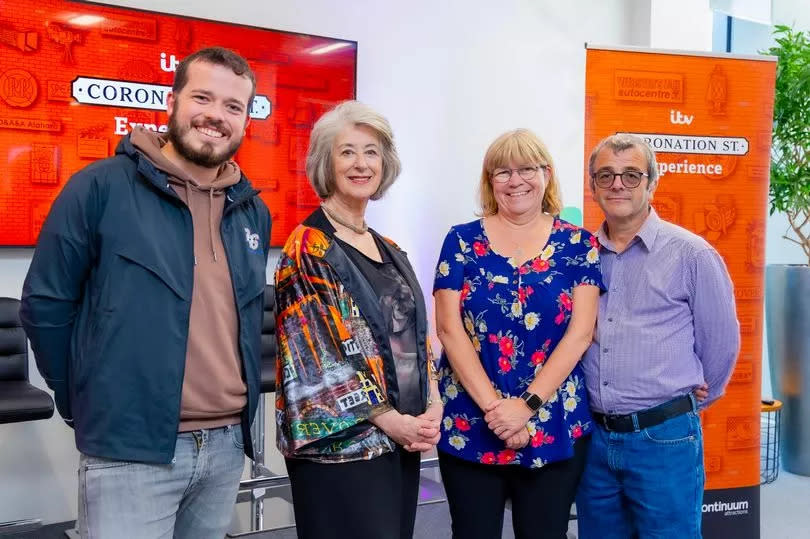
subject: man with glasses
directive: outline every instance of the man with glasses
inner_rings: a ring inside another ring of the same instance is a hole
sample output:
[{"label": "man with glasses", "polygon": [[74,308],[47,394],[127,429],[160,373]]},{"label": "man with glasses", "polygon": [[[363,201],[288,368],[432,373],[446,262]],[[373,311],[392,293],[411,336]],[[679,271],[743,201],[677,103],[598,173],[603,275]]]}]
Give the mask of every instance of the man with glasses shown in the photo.
[{"label": "man with glasses", "polygon": [[597,329],[582,362],[596,428],[593,432],[586,466],[577,497],[578,526],[580,538],[675,537],[701,538],[701,511],[704,482],[702,435],[697,412],[721,397],[734,367],[739,345],[739,331],[731,282],[725,264],[715,249],[699,236],[660,219],[650,204],[658,179],[655,154],[643,138],[622,134],[608,137],[595,146],[589,161],[591,195],[604,212],[605,220],[597,233],[604,283],[608,291],[601,296]]}]

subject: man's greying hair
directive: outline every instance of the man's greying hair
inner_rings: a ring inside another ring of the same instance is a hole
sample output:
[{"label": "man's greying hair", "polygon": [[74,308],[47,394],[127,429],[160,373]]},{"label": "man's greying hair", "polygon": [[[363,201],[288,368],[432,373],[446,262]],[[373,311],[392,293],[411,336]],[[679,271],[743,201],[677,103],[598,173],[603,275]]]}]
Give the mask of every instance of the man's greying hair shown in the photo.
[{"label": "man's greying hair", "polygon": [[401,163],[395,148],[392,129],[387,119],[370,107],[357,101],[345,101],[321,116],[315,124],[310,135],[310,141],[306,161],[307,176],[314,190],[321,200],[327,200],[335,192],[335,174],[332,158],[332,152],[336,137],[342,129],[348,126],[363,126],[371,129],[379,140],[382,162],[382,177],[379,187],[370,198],[374,200],[380,199],[401,173]]},{"label": "man's greying hair", "polygon": [[655,153],[645,140],[633,134],[619,133],[607,137],[598,143],[591,153],[589,161],[589,179],[592,192],[595,188],[594,181],[594,175],[596,171],[594,167],[596,159],[601,150],[605,148],[609,149],[615,154],[633,148],[639,148],[647,161],[647,170],[648,180],[647,189],[650,190],[656,186],[658,179],[658,168],[656,160]]},{"label": "man's greying hair", "polygon": [[238,76],[247,78],[252,84],[252,90],[250,98],[246,106],[246,114],[249,114],[252,103],[256,93],[256,77],[245,59],[231,50],[221,47],[209,47],[197,51],[183,59],[176,68],[174,81],[172,87],[172,92],[176,95],[184,88],[188,81],[188,68],[193,62],[198,61],[229,68]]}]

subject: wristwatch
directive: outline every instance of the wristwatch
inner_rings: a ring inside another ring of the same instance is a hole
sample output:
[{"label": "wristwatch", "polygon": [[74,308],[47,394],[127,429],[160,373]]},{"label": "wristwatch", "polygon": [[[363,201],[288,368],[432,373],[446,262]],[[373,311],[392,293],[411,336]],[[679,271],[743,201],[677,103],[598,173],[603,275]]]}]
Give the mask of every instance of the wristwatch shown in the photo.
[{"label": "wristwatch", "polygon": [[534,393],[528,391],[524,391],[520,396],[520,397],[533,412],[537,412],[545,403],[541,397]]}]

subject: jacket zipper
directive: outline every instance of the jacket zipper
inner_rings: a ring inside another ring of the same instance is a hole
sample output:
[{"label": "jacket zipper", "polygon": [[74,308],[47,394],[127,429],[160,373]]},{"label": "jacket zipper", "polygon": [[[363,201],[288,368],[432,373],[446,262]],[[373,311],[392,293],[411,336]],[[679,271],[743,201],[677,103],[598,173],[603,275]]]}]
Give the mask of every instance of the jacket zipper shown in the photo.
[{"label": "jacket zipper", "polygon": [[183,357],[180,381],[178,390],[177,409],[177,419],[174,431],[178,432],[181,419],[182,407],[182,390],[184,383],[187,353],[188,353],[188,338],[190,331],[190,315],[194,289],[194,270],[195,266],[194,259],[194,238],[193,217],[186,203],[169,187],[167,187],[171,192],[171,194],[182,204],[185,214],[191,222],[191,227],[190,256],[193,262],[191,266],[191,298],[188,303],[188,309],[186,313],[187,327],[185,334],[185,344],[183,350]]},{"label": "jacket zipper", "polygon": [[[250,384],[248,383],[247,368],[245,353],[243,349],[242,328],[243,327],[241,310],[239,304],[239,299],[233,277],[234,273],[232,265],[232,259],[229,247],[229,242],[223,240],[223,248],[225,252],[230,275],[236,310],[238,327],[237,336],[239,343],[240,360],[242,367],[242,375],[246,388],[246,402],[245,413],[248,419],[250,414],[251,392]],[[220,234],[223,234],[222,228],[226,224],[224,221],[225,217],[231,208],[242,204],[255,195],[242,198],[237,202],[232,202],[223,212],[223,220],[220,227]],[[243,435],[246,439],[245,448],[250,444],[252,454],[253,450],[252,446],[253,442],[251,429],[249,423],[246,429],[244,422],[242,426]]]}]

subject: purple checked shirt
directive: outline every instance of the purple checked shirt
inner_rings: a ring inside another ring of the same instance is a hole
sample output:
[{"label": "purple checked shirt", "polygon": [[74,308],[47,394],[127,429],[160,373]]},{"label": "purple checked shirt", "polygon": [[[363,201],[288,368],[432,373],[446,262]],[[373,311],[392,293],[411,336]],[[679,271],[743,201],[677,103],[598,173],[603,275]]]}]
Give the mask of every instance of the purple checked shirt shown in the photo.
[{"label": "purple checked shirt", "polygon": [[722,396],[733,369],[739,349],[739,330],[732,287],[725,264],[715,249],[700,237],[682,228],[662,220],[653,209],[636,236],[622,253],[617,253],[606,233],[604,223],[596,234],[601,244],[600,257],[604,284],[608,291],[600,297],[598,320],[593,342],[582,359],[592,410],[608,414],[627,414],[648,408],[688,393],[705,381],[709,387],[709,397],[702,403],[701,408]]}]

